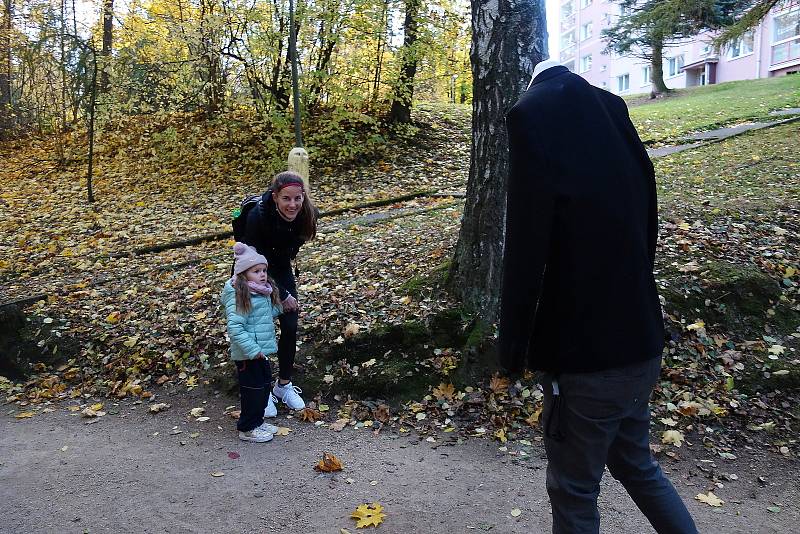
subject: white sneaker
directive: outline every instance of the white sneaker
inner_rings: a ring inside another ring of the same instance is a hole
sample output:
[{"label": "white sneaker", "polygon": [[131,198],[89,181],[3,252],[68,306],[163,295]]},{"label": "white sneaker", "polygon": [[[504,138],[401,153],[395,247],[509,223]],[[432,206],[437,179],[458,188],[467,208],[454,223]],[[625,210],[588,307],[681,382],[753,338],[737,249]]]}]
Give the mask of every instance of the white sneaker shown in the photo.
[{"label": "white sneaker", "polygon": [[268,402],[264,412],[264,418],[273,418],[277,416],[277,409],[275,404],[276,398],[271,392],[268,397]]},{"label": "white sneaker", "polygon": [[305,408],[305,403],[299,394],[303,392],[299,387],[293,386],[291,382],[281,386],[277,381],[272,391],[276,398],[281,401],[293,410],[300,410]]},{"label": "white sneaker", "polygon": [[246,432],[239,431],[239,439],[243,441],[254,442],[261,443],[271,441],[273,438],[273,434],[265,431],[260,427],[258,427],[250,431]]},{"label": "white sneaker", "polygon": [[259,429],[266,433],[273,435],[277,433],[279,431],[279,427],[272,425],[268,423],[264,422],[261,426],[257,427]]}]

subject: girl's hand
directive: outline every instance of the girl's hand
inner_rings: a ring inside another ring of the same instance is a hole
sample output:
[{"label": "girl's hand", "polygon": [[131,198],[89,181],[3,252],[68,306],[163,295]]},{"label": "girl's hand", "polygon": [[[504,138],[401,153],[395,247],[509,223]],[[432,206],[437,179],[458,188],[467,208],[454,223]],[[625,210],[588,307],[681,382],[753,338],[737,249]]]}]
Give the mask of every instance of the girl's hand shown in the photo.
[{"label": "girl's hand", "polygon": [[290,294],[282,303],[284,311],[289,312],[297,311],[299,307],[298,301]]}]

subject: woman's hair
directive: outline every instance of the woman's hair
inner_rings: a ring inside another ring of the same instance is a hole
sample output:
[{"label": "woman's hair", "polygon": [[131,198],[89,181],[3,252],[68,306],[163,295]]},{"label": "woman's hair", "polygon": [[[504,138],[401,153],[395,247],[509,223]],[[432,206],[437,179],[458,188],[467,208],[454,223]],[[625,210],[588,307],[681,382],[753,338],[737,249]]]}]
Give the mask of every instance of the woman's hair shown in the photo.
[{"label": "woman's hair", "polygon": [[[233,285],[235,292],[236,309],[239,314],[248,314],[252,310],[251,293],[245,273],[243,272],[236,275]],[[272,289],[271,298],[272,304],[279,307],[282,307],[279,295],[279,291],[276,284],[272,278],[268,276],[267,282]]]},{"label": "woman's hair", "polygon": [[276,196],[282,188],[292,185],[298,185],[303,189],[304,199],[301,209],[296,220],[299,226],[299,235],[306,241],[313,239],[316,235],[317,225],[317,210],[312,200],[308,191],[306,191],[302,177],[297,173],[290,171],[285,171],[276,175],[272,182],[271,189]]}]

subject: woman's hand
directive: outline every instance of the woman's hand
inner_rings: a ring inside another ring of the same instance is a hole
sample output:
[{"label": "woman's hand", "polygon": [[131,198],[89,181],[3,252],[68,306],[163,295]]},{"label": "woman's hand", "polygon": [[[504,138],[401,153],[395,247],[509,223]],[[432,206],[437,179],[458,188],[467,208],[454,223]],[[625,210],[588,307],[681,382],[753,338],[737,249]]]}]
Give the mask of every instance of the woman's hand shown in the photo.
[{"label": "woman's hand", "polygon": [[283,310],[286,312],[290,312],[297,311],[299,307],[298,301],[290,294],[282,303]]}]

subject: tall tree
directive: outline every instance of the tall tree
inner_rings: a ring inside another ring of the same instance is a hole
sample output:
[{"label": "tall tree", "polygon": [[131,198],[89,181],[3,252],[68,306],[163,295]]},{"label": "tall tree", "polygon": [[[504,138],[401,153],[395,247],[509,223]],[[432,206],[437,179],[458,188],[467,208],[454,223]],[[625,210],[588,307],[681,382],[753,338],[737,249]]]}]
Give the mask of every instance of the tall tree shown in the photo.
[{"label": "tall tree", "polygon": [[508,168],[507,138],[504,121],[505,113],[526,88],[535,64],[547,57],[545,6],[543,0],[473,0],[471,4],[472,20],[471,60],[473,80],[473,106],[471,159],[465,208],[451,271],[452,288],[465,304],[491,322],[498,317],[503,251],[506,184]]},{"label": "tall tree", "polygon": [[3,17],[0,29],[0,135],[11,127],[12,115],[12,95],[11,90],[12,68],[12,32],[13,26],[12,21],[13,7],[12,0],[4,0],[2,13]]},{"label": "tall tree", "polygon": [[620,54],[632,55],[651,62],[651,99],[670,90],[666,85],[663,74],[663,49],[678,40],[694,36],[702,30],[716,28],[726,19],[730,10],[735,7],[736,1],[726,0],[623,0],[619,2],[622,13],[616,23],[602,32],[603,37],[607,40],[607,50]]},{"label": "tall tree", "polygon": [[399,53],[400,65],[400,72],[393,89],[391,109],[389,115],[389,122],[396,123],[409,123],[411,119],[411,111],[413,98],[414,80],[417,71],[418,51],[417,47],[419,24],[419,15],[421,0],[405,0],[404,39],[403,45]]},{"label": "tall tree", "polygon": [[99,91],[104,93],[108,92],[110,81],[111,56],[112,52],[113,36],[113,0],[103,0],[103,13],[102,11],[103,21],[102,46],[101,55],[103,59]]},{"label": "tall tree", "polygon": [[772,9],[780,4],[785,4],[787,0],[729,0],[735,5],[729,10],[731,16],[722,21],[722,30],[715,39],[715,46],[720,47],[738,38],[742,37],[743,34],[757,26],[767,15]]}]

